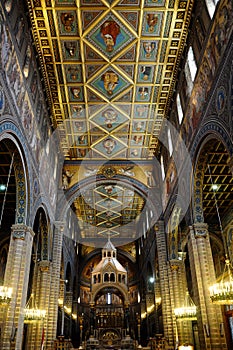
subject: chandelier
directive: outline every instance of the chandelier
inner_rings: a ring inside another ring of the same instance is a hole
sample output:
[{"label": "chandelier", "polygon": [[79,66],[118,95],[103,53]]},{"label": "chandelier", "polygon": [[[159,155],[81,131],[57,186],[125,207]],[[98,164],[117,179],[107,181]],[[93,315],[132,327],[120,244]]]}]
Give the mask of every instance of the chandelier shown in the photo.
[{"label": "chandelier", "polygon": [[185,302],[183,306],[179,308],[175,308],[174,311],[175,315],[177,320],[186,321],[186,320],[189,321],[195,320],[197,319],[196,314],[196,307],[189,294],[189,292],[186,292]]},{"label": "chandelier", "polygon": [[7,305],[10,301],[12,294],[12,288],[11,288],[4,286],[0,286],[0,305]]},{"label": "chandelier", "polygon": [[221,279],[219,283],[216,283],[209,288],[210,292],[210,297],[212,301],[214,304],[225,305],[229,305],[233,304],[233,284],[232,267],[229,259],[227,258],[226,257],[224,271]]},{"label": "chandelier", "polygon": [[32,293],[24,309],[24,323],[34,323],[43,320],[46,314],[46,310],[38,309],[35,304],[34,301],[34,296]]}]

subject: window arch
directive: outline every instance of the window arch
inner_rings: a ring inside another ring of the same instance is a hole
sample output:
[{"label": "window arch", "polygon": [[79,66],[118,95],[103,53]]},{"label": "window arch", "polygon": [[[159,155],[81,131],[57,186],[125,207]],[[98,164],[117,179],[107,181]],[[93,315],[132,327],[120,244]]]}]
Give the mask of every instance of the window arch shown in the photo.
[{"label": "window arch", "polygon": [[218,0],[206,0],[206,3],[207,9],[209,13],[210,18],[212,19],[214,15],[217,4],[220,1]]},{"label": "window arch", "polygon": [[111,282],[115,282],[115,275],[116,274],[112,273],[110,275],[110,280]]},{"label": "window arch", "polygon": [[171,131],[169,127],[168,128],[167,132],[168,140],[168,147],[170,156],[172,155],[173,151],[172,139],[171,135]]},{"label": "window arch", "polygon": [[177,109],[179,124],[181,124],[183,119],[183,111],[181,103],[180,95],[178,93],[177,98]]}]

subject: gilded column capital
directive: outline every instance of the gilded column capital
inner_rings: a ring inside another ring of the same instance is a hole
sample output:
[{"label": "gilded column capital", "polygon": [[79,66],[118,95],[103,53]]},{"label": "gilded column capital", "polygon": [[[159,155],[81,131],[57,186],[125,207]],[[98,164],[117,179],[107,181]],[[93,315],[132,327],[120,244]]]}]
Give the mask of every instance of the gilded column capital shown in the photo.
[{"label": "gilded column capital", "polygon": [[208,232],[208,224],[203,222],[201,223],[195,223],[191,226],[190,227],[190,232],[193,232],[195,238],[205,238],[207,237],[209,233]]},{"label": "gilded column capital", "polygon": [[41,272],[48,272],[51,264],[51,262],[46,260],[43,260],[39,262],[38,265]]},{"label": "gilded column capital", "polygon": [[64,221],[54,221],[54,225],[56,229],[60,230],[62,233],[64,231],[65,223]]},{"label": "gilded column capital", "polygon": [[15,224],[11,226],[12,238],[15,239],[25,240],[27,232],[28,233],[29,233],[33,238],[35,234],[32,228],[24,224]]},{"label": "gilded column capital", "polygon": [[169,262],[170,267],[172,271],[176,271],[183,265],[183,261],[182,260],[174,259],[170,259]]}]

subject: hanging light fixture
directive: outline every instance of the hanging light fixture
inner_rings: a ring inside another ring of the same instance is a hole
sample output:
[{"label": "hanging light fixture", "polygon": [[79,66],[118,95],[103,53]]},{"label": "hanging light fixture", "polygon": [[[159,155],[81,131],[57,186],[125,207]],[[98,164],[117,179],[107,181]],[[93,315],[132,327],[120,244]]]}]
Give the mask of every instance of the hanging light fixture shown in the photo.
[{"label": "hanging light fixture", "polygon": [[34,323],[43,320],[46,314],[46,310],[38,309],[35,304],[34,300],[34,296],[32,293],[24,309],[24,323]]},{"label": "hanging light fixture", "polygon": [[195,320],[197,319],[196,314],[196,307],[193,301],[190,296],[188,290],[186,293],[185,301],[183,306],[179,308],[175,308],[174,311],[175,315],[177,320],[186,321],[190,321]]},{"label": "hanging light fixture", "polygon": [[222,275],[221,279],[219,283],[216,283],[209,288],[210,292],[210,297],[212,301],[214,304],[225,305],[229,305],[233,304],[233,282],[232,271],[232,267],[228,258],[226,258],[225,263],[224,271]]},{"label": "hanging light fixture", "polygon": [[[212,301],[212,303],[222,305],[229,305],[233,304],[233,279],[232,266],[228,257],[226,253],[226,255],[224,271],[219,282],[217,282],[211,286],[210,287],[209,289],[210,293],[210,297]],[[227,250],[225,238],[223,232],[219,210],[216,198],[215,192],[218,188],[218,186],[217,185],[213,183],[211,172],[209,164],[208,163],[208,167],[210,175],[211,183],[213,191],[216,209],[219,223],[220,231],[222,236],[225,254]]]},{"label": "hanging light fixture", "polygon": [[0,305],[5,305],[9,304],[12,294],[12,288],[4,286],[0,286]]}]

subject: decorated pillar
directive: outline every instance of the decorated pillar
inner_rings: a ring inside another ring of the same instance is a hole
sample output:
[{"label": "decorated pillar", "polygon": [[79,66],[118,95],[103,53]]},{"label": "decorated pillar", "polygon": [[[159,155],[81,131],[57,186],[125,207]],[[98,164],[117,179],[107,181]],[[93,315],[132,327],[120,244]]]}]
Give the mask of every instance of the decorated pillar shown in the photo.
[{"label": "decorated pillar", "polygon": [[45,346],[51,347],[51,343],[56,337],[57,328],[58,308],[59,291],[60,281],[60,271],[62,251],[63,234],[64,226],[63,222],[57,221],[55,224],[53,242],[53,252],[52,261],[50,267],[51,275],[50,292],[48,310],[48,314],[46,332],[46,337]]},{"label": "decorated pillar", "polygon": [[166,238],[166,234],[164,228],[164,222],[160,220],[157,226],[156,224],[155,230],[158,255],[158,264],[160,280],[161,294],[162,312],[163,320],[164,336],[168,341],[169,345],[174,345],[175,333],[175,317],[173,311],[171,300],[172,291],[171,278],[171,273],[172,273],[170,265],[168,261],[167,247]]},{"label": "decorated pillar", "polygon": [[195,300],[197,303],[197,317],[199,338],[203,349],[227,349],[227,347],[225,335],[221,334],[221,325],[224,323],[220,306],[212,304],[210,297],[209,287],[215,282],[215,272],[211,249],[207,224],[203,223],[196,223],[192,226],[190,226],[188,241],[188,248],[191,272],[192,282]]},{"label": "decorated pillar", "polygon": [[173,314],[176,308],[183,308],[183,312],[182,317],[176,317],[176,321],[175,328],[176,326],[175,338],[174,340],[176,344],[180,344],[181,345],[185,343],[193,344],[192,327],[192,321],[190,315],[184,316],[187,312],[186,308],[190,305],[186,305],[187,283],[186,279],[185,262],[185,253],[179,253],[178,258],[170,260],[170,272],[171,276],[172,286],[173,295],[171,299],[173,308]]},{"label": "decorated pillar", "polygon": [[27,294],[29,277],[32,246],[34,234],[33,230],[29,227],[23,224],[16,224],[12,226],[10,243],[8,256],[5,275],[4,284],[5,286],[13,288],[12,298],[9,304],[8,311],[5,316],[5,320],[2,331],[2,342],[0,346],[2,350],[17,349],[21,349],[23,336],[24,318],[24,306],[25,308]]},{"label": "decorated pillar", "polygon": [[44,260],[39,262],[35,262],[35,267],[34,272],[35,276],[33,286],[33,300],[35,300],[35,303],[34,307],[36,307],[40,310],[45,310],[46,313],[44,318],[38,319],[38,321],[31,324],[28,324],[26,346],[28,350],[36,349],[40,349],[43,343],[43,346],[47,341],[51,343],[53,339],[49,340],[47,336],[47,332],[49,312],[49,297],[50,293],[51,273],[50,262]]}]

